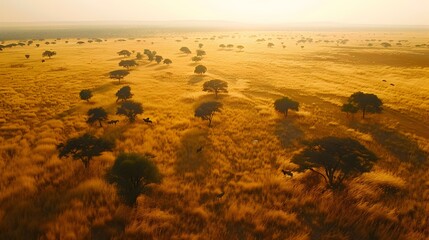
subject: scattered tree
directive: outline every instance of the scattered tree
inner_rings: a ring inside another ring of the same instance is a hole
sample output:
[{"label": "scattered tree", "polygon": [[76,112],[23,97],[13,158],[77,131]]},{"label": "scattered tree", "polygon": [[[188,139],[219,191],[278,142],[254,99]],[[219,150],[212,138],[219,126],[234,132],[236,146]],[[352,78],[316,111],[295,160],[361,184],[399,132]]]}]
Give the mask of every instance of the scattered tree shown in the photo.
[{"label": "scattered tree", "polygon": [[240,45],[238,45],[237,47],[241,52],[244,48],[244,46]]},{"label": "scattered tree", "polygon": [[309,170],[322,176],[328,186],[332,188],[336,188],[341,186],[344,179],[362,174],[362,173],[370,171],[377,158],[376,156],[357,141],[349,138],[325,137],[326,138],[317,139],[308,143],[303,151],[293,157],[291,162],[298,165],[299,167],[298,171],[302,172],[303,171]]},{"label": "scattered tree", "polygon": [[206,73],[207,69],[204,65],[199,65],[195,67],[194,73],[201,74],[202,74]]},{"label": "scattered tree", "polygon": [[386,48],[393,46],[389,43],[385,42],[384,42],[380,44],[382,45],[382,46]]},{"label": "scattered tree", "polygon": [[137,52],[136,57],[137,60],[142,60],[143,59],[143,55],[139,52]]},{"label": "scattered tree", "polygon": [[127,70],[131,67],[137,66],[138,65],[136,61],[134,60],[122,60],[119,62],[119,66],[125,67]]},{"label": "scattered tree", "polygon": [[227,92],[228,85],[226,81],[215,79],[205,82],[203,85],[203,91],[212,92],[214,92],[217,99],[218,93],[219,92],[223,92],[227,93],[228,91]]},{"label": "scattered tree", "polygon": [[109,73],[111,79],[117,79],[119,82],[119,84],[121,79],[122,79],[129,74],[129,71],[127,70],[116,70]]},{"label": "scattered tree", "polygon": [[163,64],[167,64],[168,65],[172,64],[172,60],[168,59],[164,59]]},{"label": "scattered tree", "polygon": [[226,48],[226,45],[224,44],[220,44],[219,47],[222,48]]},{"label": "scattered tree", "polygon": [[125,101],[132,98],[133,94],[132,95],[130,86],[124,86],[116,92],[116,96],[117,98],[116,102],[118,102],[120,100]]},{"label": "scattered tree", "polygon": [[51,51],[47,50],[43,52],[42,55],[43,57],[47,57],[51,58],[52,56],[56,55],[56,52],[55,51]]},{"label": "scattered tree", "polygon": [[270,48],[274,47],[274,44],[273,43],[269,43],[266,45]]},{"label": "scattered tree", "polygon": [[361,110],[362,112],[362,118],[365,118],[365,114],[368,112],[369,113],[381,113],[382,111],[382,107],[383,103],[382,102],[377,96],[373,94],[369,94],[361,92],[356,92],[349,97],[348,102],[348,103]]},{"label": "scattered tree", "polygon": [[199,43],[199,48],[201,49],[204,45],[205,44]]},{"label": "scattered tree", "polygon": [[128,57],[131,56],[132,53],[130,51],[126,50],[122,50],[118,52],[117,53],[117,54],[124,57]]},{"label": "scattered tree", "polygon": [[227,48],[233,48],[235,46],[233,44],[229,44],[228,43]]},{"label": "scattered tree", "polygon": [[284,98],[278,99],[274,102],[275,110],[279,112],[284,114],[285,117],[287,117],[289,108],[290,109],[296,111],[300,110],[299,109],[299,103],[287,97],[282,97]]},{"label": "scattered tree", "polygon": [[162,56],[158,55],[155,56],[155,62],[156,60],[157,64],[160,64],[162,62],[163,58]]},{"label": "scattered tree", "polygon": [[143,155],[135,153],[120,153],[116,159],[114,164],[110,172],[110,177],[111,181],[117,184],[119,194],[120,194],[126,203],[131,205],[134,204],[138,196],[139,195],[144,192],[145,188],[148,184],[161,182],[161,176],[157,167],[152,160],[152,156],[147,154]]},{"label": "scattered tree", "polygon": [[197,56],[201,57],[207,54],[206,53],[204,50],[197,50],[196,52]]},{"label": "scattered tree", "polygon": [[87,113],[88,117],[87,122],[89,124],[93,124],[93,123],[98,121],[100,127],[102,127],[102,122],[107,120],[107,112],[101,107],[96,107],[98,108],[93,108],[88,111]]},{"label": "scattered tree", "polygon": [[107,141],[96,137],[89,134],[85,134],[79,137],[69,139],[66,143],[62,143],[57,146],[57,148],[59,151],[59,158],[67,157],[70,155],[75,160],[81,160],[85,167],[88,168],[91,160],[96,156],[100,156],[104,152],[113,150],[113,144]]},{"label": "scattered tree", "polygon": [[88,89],[83,89],[85,90],[81,90],[79,94],[81,100],[83,100],[89,102],[90,98],[94,97],[93,96],[92,91]]},{"label": "scattered tree", "polygon": [[193,56],[191,60],[195,62],[198,62],[202,60],[202,57],[196,56],[194,56],[194,58]]},{"label": "scattered tree", "polygon": [[143,108],[142,104],[137,102],[131,101],[126,101],[122,102],[120,107],[117,110],[117,115],[122,115],[127,116],[130,122],[134,122],[138,114],[142,114],[143,112]]},{"label": "scattered tree", "polygon": [[199,105],[195,111],[195,117],[198,117],[204,120],[208,120],[209,122],[208,126],[210,127],[211,125],[212,119],[214,115],[215,112],[220,112],[220,108],[222,107],[222,103],[213,101],[211,102],[206,102]]},{"label": "scattered tree", "polygon": [[180,47],[180,51],[186,54],[191,54],[192,53],[189,48],[185,47],[182,47],[181,49]]}]

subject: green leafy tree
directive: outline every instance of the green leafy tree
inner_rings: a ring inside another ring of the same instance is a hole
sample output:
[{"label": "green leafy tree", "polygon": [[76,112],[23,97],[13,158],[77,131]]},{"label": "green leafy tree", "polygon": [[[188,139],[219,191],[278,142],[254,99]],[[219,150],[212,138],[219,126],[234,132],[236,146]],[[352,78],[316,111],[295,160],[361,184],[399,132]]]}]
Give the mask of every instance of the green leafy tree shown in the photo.
[{"label": "green leafy tree", "polygon": [[370,171],[377,158],[376,156],[357,141],[349,138],[325,137],[326,138],[317,139],[306,144],[306,146],[304,150],[292,158],[291,162],[298,165],[299,167],[298,171],[302,172],[303,171],[309,170],[323,177],[327,185],[332,188],[340,187],[345,179],[359,175],[365,172]]},{"label": "green leafy tree", "polygon": [[92,91],[88,89],[83,89],[85,90],[81,90],[79,94],[81,100],[83,100],[89,102],[90,98],[94,97],[93,96]]},{"label": "green leafy tree", "polygon": [[115,93],[117,94],[115,94],[117,98],[116,102],[118,102],[120,100],[125,101],[132,98],[133,94],[132,95],[130,86],[124,86]]},{"label": "green leafy tree", "polygon": [[157,183],[161,183],[161,176],[159,172],[158,168],[152,160],[152,155],[143,155],[135,153],[120,153],[116,159],[114,164],[110,172],[110,178],[117,186],[119,194],[124,199],[126,203],[131,205],[134,204],[138,196],[144,192],[145,188],[148,184]]},{"label": "green leafy tree", "polygon": [[59,153],[59,158],[71,156],[75,160],[81,160],[85,167],[85,168],[89,168],[90,162],[94,157],[99,156],[104,152],[112,150],[114,146],[111,142],[98,138],[89,134],[85,134],[79,137],[69,139],[66,143],[62,143],[57,146]]},{"label": "green leafy tree", "polygon": [[180,51],[186,54],[191,54],[192,53],[190,49],[187,47],[184,47],[180,48]]},{"label": "green leafy tree", "polygon": [[130,51],[126,50],[122,50],[118,52],[117,53],[117,54],[124,57],[128,57],[131,56],[132,53]]},{"label": "green leafy tree", "polygon": [[42,55],[44,57],[46,57],[51,58],[51,57],[56,55],[56,52],[55,51],[51,51],[47,50],[43,52]]},{"label": "green leafy tree", "polygon": [[299,103],[287,97],[282,97],[284,98],[277,99],[274,104],[275,110],[279,112],[284,114],[285,117],[287,117],[289,109],[296,111],[300,110],[299,109]]},{"label": "green leafy tree", "polygon": [[195,67],[194,73],[201,74],[203,74],[207,72],[207,68],[203,65],[199,65]]},{"label": "green leafy tree", "polygon": [[120,107],[117,110],[117,115],[122,115],[127,116],[130,122],[135,122],[135,120],[138,114],[142,114],[144,110],[142,104],[137,102],[131,101],[126,101],[122,102]]},{"label": "green leafy tree", "polygon": [[214,115],[216,112],[220,112],[220,108],[222,108],[222,103],[213,101],[209,102],[206,102],[201,104],[196,108],[195,113],[195,117],[198,117],[204,120],[208,120],[209,122],[208,126],[210,127],[211,125],[212,119]]},{"label": "green leafy tree", "polygon": [[365,114],[368,113],[381,113],[383,109],[382,107],[383,103],[382,102],[377,96],[373,94],[369,94],[361,92],[356,92],[349,97],[348,102],[350,104],[354,106],[362,111],[362,118],[365,118]]},{"label": "green leafy tree", "polygon": [[107,115],[108,115],[104,108],[100,107],[96,107],[98,108],[93,108],[88,111],[87,113],[88,117],[87,122],[89,124],[93,124],[94,122],[98,122],[100,127],[102,127],[102,122],[107,120]]},{"label": "green leafy tree", "polygon": [[127,70],[131,67],[133,67],[138,65],[136,61],[134,60],[121,60],[118,65],[126,68]]},{"label": "green leafy tree", "polygon": [[117,79],[119,82],[120,84],[121,79],[122,79],[129,74],[129,71],[127,70],[116,70],[114,71],[113,71],[109,73],[109,77],[112,79]]},{"label": "green leafy tree", "polygon": [[212,92],[214,92],[217,99],[217,97],[219,92],[223,92],[227,93],[228,83],[222,80],[216,79],[205,82],[203,85],[203,91]]}]

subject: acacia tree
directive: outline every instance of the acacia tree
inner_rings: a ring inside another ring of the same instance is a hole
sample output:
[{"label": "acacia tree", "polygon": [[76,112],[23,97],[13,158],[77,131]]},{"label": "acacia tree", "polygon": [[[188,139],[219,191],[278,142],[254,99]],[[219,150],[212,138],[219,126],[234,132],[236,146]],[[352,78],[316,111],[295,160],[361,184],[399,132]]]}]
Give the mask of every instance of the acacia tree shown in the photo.
[{"label": "acacia tree", "polygon": [[142,60],[143,59],[143,55],[139,52],[137,52],[136,57],[137,60]]},{"label": "acacia tree", "polygon": [[209,102],[206,102],[201,104],[196,108],[194,117],[198,117],[204,120],[208,120],[209,122],[208,126],[210,127],[211,125],[212,119],[214,115],[216,112],[220,112],[220,108],[222,107],[222,103],[213,101]]},{"label": "acacia tree", "polygon": [[98,108],[93,108],[88,111],[87,113],[88,117],[87,122],[89,124],[93,124],[93,123],[98,121],[100,127],[102,127],[102,121],[108,120],[107,119],[107,115],[108,115],[104,108],[100,107],[96,107]]},{"label": "acacia tree", "polygon": [[118,102],[120,100],[125,101],[132,98],[133,94],[132,95],[130,86],[124,86],[115,93],[117,94],[115,94],[117,98],[116,102]]},{"label": "acacia tree", "polygon": [[43,52],[42,55],[43,57],[47,57],[50,58],[55,55],[56,55],[56,52],[55,51],[51,51],[47,50]]},{"label": "acacia tree", "polygon": [[195,67],[194,73],[201,74],[202,74],[206,73],[207,69],[204,65],[199,65]]},{"label": "acacia tree", "polygon": [[220,44],[219,47],[222,48],[226,48],[226,45],[224,44]]},{"label": "acacia tree", "polygon": [[161,183],[161,176],[157,167],[152,160],[152,156],[147,154],[143,155],[135,153],[120,153],[116,159],[114,164],[110,172],[110,177],[111,181],[117,185],[119,194],[120,194],[127,204],[134,204],[139,194],[143,193],[144,190],[147,185],[153,183]]},{"label": "acacia tree", "polygon": [[274,44],[273,43],[269,43],[266,45],[270,48],[274,47]]},{"label": "acacia tree", "polygon": [[142,104],[137,102],[131,101],[126,101],[122,102],[120,107],[118,107],[116,115],[122,115],[127,116],[130,122],[134,122],[138,114],[142,114],[144,110]]},{"label": "acacia tree", "polygon": [[274,104],[275,110],[279,112],[284,114],[285,117],[287,117],[289,108],[290,109],[296,111],[300,110],[299,109],[299,103],[287,97],[282,97],[284,98],[277,99]]},{"label": "acacia tree", "polygon": [[196,52],[197,56],[201,57],[207,54],[206,53],[204,50],[197,50]]},{"label": "acacia tree", "polygon": [[109,77],[112,79],[117,79],[119,82],[120,84],[121,79],[122,79],[129,74],[129,71],[127,70],[116,70],[114,71],[113,71],[109,73]]},{"label": "acacia tree", "polygon": [[124,57],[128,57],[131,56],[132,53],[130,51],[126,50],[122,50],[118,52],[117,53],[117,54]]},{"label": "acacia tree", "polygon": [[218,93],[219,92],[223,92],[227,93],[228,83],[222,80],[216,79],[205,82],[203,85],[203,91],[212,92],[214,92],[217,99]]},{"label": "acacia tree", "polygon": [[202,60],[202,57],[196,56],[194,56],[194,58],[193,56],[191,60],[195,62],[198,62]]},{"label": "acacia tree", "polygon": [[244,46],[240,45],[238,45],[237,47],[241,52],[244,48]]},{"label": "acacia tree", "polygon": [[205,44],[199,43],[199,48],[201,49],[204,45]]},{"label": "acacia tree", "polygon": [[160,64],[162,62],[163,58],[162,56],[158,55],[155,56],[155,62],[156,60],[157,64]]},{"label": "acacia tree", "polygon": [[79,94],[81,100],[85,100],[85,101],[89,102],[89,99],[93,97],[92,91],[88,89],[83,89],[85,90],[81,90]]},{"label": "acacia tree", "polygon": [[381,113],[383,109],[382,107],[383,103],[382,102],[377,96],[373,94],[369,94],[361,92],[356,92],[349,97],[348,102],[348,103],[361,110],[362,112],[362,117],[364,120],[366,112],[371,113]]},{"label": "acacia tree", "polygon": [[356,106],[350,103],[346,103],[342,105],[341,110],[341,111],[346,113],[348,117],[349,113],[353,115],[354,114],[358,112],[359,108]]},{"label": "acacia tree", "polygon": [[187,47],[182,47],[181,46],[180,51],[186,54],[191,54],[192,53],[190,49]]},{"label": "acacia tree", "polygon": [[168,59],[164,59],[163,64],[169,65],[172,64],[172,60],[167,58]]},{"label": "acacia tree", "polygon": [[350,138],[324,137],[326,138],[317,139],[306,144],[306,146],[304,150],[292,158],[291,162],[297,164],[299,167],[298,171],[301,172],[309,170],[323,177],[328,187],[333,188],[340,187],[345,179],[370,171],[377,158],[372,152],[367,149],[357,141]]},{"label": "acacia tree", "polygon": [[118,65],[124,67],[128,70],[131,67],[138,66],[137,62],[134,60],[121,60]]},{"label": "acacia tree", "polygon": [[112,150],[114,146],[111,142],[98,138],[87,133],[82,136],[74,138],[69,139],[66,143],[62,143],[57,146],[57,148],[59,151],[59,158],[67,157],[71,155],[74,160],[81,160],[85,168],[89,167],[90,162],[94,157],[99,156],[104,152]]}]

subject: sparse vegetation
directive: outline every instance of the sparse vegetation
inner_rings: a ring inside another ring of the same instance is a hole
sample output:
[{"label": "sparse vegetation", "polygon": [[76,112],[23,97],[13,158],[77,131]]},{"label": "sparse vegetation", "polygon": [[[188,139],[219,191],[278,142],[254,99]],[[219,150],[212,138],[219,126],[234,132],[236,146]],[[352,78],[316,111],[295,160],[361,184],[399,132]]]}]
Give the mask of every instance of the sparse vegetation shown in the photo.
[{"label": "sparse vegetation", "polygon": [[128,70],[131,66],[132,67],[138,66],[137,62],[134,60],[121,60],[118,65],[124,67]]},{"label": "sparse vegetation", "polygon": [[207,102],[203,103],[196,108],[195,113],[195,117],[198,117],[204,120],[210,121],[209,122],[208,126],[210,127],[212,122],[212,119],[214,115],[216,112],[220,112],[221,106],[222,108],[222,103],[213,101],[209,102]]},{"label": "sparse vegetation", "polygon": [[277,99],[274,104],[275,110],[283,114],[284,114],[285,117],[287,117],[289,109],[290,110],[298,111],[299,109],[299,103],[287,97],[282,97],[284,98]]},{"label": "sparse vegetation", "polygon": [[192,53],[190,49],[186,47],[182,47],[181,49],[180,47],[180,51],[186,54],[191,54]]},{"label": "sparse vegetation", "polygon": [[130,57],[132,53],[130,51],[126,50],[122,50],[116,53],[120,56],[126,57]]},{"label": "sparse vegetation", "polygon": [[52,57],[56,55],[56,52],[55,51],[51,51],[47,50],[43,52],[42,56],[45,57],[51,58]]}]

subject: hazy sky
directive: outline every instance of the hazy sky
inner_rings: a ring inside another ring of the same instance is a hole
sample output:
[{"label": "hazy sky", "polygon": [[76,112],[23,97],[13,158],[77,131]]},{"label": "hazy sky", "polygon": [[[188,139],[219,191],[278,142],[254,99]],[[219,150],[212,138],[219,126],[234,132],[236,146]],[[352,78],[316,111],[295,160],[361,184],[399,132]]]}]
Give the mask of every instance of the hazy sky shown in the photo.
[{"label": "hazy sky", "polygon": [[68,21],[135,21],[192,20],[217,20],[264,24],[275,23],[315,23],[313,22],[358,24],[429,25],[429,0],[149,0],[7,0],[0,0],[0,22],[50,22],[55,21],[59,22]]}]

